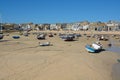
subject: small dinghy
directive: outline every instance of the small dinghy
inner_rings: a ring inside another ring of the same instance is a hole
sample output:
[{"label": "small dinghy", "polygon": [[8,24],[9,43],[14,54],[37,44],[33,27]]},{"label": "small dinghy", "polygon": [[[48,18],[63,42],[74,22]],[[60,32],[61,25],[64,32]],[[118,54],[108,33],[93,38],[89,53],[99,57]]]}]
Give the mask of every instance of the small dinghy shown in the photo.
[{"label": "small dinghy", "polygon": [[11,38],[18,39],[21,37],[16,35],[15,36],[11,36],[13,37]]},{"label": "small dinghy", "polygon": [[41,43],[39,41],[39,45],[42,46],[50,46],[50,42],[47,42]]}]

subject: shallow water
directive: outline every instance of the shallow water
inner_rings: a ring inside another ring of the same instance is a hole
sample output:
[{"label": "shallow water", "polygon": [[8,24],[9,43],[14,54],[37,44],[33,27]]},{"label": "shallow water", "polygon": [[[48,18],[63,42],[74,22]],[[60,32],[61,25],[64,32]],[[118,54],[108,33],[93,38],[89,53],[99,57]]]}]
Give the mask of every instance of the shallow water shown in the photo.
[{"label": "shallow water", "polygon": [[116,46],[112,46],[106,49],[106,50],[118,53],[120,53],[120,47]]},{"label": "shallow water", "polygon": [[112,46],[111,46],[107,48],[106,49],[106,50],[118,53],[120,53],[120,45],[117,44],[120,44],[120,42],[116,40],[111,40],[108,42],[110,42]]}]

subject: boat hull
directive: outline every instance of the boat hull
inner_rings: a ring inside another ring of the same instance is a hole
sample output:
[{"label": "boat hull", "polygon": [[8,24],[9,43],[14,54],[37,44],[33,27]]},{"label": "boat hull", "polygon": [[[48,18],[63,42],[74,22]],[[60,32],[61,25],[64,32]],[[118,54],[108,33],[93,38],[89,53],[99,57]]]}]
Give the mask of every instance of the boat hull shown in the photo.
[{"label": "boat hull", "polygon": [[98,51],[90,46],[91,45],[86,45],[85,48],[88,52],[94,53]]}]

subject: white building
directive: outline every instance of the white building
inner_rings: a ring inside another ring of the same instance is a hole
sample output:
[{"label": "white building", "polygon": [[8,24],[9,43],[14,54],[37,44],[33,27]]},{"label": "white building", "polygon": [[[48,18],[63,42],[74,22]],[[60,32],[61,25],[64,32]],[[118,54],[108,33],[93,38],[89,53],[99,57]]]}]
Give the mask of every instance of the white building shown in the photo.
[{"label": "white building", "polygon": [[88,30],[89,29],[89,25],[85,25],[84,27],[83,25],[83,30]]},{"label": "white building", "polygon": [[119,24],[115,23],[106,23],[106,24],[108,27],[109,32],[111,30],[115,31],[120,30],[120,28]]},{"label": "white building", "polygon": [[83,28],[82,27],[81,25],[80,27],[80,23],[75,23],[73,24],[71,29],[75,31],[77,31]]},{"label": "white building", "polygon": [[31,30],[33,28],[28,24],[24,24],[26,25],[22,25],[22,29],[25,30]]},{"label": "white building", "polygon": [[58,26],[55,24],[50,24],[50,30],[58,30]]}]

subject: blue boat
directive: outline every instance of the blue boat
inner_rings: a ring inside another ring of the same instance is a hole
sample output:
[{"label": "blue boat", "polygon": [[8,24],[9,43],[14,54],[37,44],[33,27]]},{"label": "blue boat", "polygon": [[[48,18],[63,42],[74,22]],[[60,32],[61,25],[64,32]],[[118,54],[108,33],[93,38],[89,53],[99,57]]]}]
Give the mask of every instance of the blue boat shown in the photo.
[{"label": "blue boat", "polygon": [[94,53],[98,51],[89,45],[86,45],[85,48],[88,52]]},{"label": "blue boat", "polygon": [[17,39],[21,38],[19,37],[21,36],[12,36],[12,38]]}]

